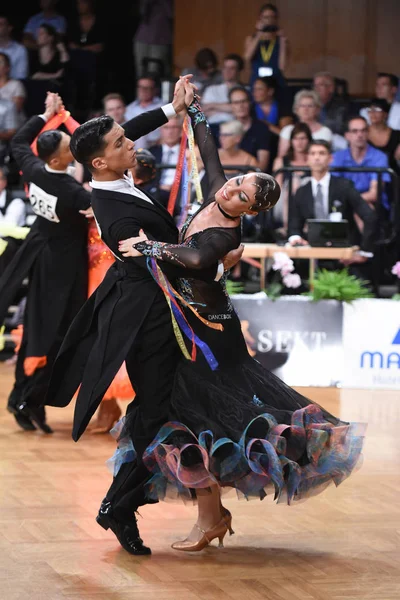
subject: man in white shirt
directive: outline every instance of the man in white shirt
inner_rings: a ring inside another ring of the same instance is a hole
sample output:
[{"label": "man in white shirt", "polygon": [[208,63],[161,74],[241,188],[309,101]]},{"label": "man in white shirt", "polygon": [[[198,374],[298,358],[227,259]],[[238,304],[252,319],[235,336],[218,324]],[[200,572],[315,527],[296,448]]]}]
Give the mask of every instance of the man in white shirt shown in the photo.
[{"label": "man in white shirt", "polygon": [[[145,75],[137,80],[136,99],[126,106],[125,115],[126,122],[137,116],[145,112],[159,108],[163,106],[163,101],[157,94],[157,82],[154,76],[150,75]],[[160,138],[160,128],[134,141],[137,148],[148,148],[153,145],[158,143]]]},{"label": "man in white shirt", "polygon": [[[390,128],[398,130],[400,129],[400,102],[396,101],[396,96],[398,91],[399,83],[398,77],[395,74],[380,72],[377,76],[375,90],[375,95],[377,98],[384,99],[391,105],[388,115],[387,123]],[[368,106],[360,110],[360,114],[370,125]]]},{"label": "man in white shirt", "polygon": [[202,104],[203,110],[207,117],[210,124],[219,124],[227,121],[232,120],[232,106],[229,100],[229,91],[234,87],[240,85],[240,74],[243,69],[244,65],[243,59],[237,54],[230,54],[225,57],[222,70],[223,83],[209,86],[205,91],[202,98]]}]

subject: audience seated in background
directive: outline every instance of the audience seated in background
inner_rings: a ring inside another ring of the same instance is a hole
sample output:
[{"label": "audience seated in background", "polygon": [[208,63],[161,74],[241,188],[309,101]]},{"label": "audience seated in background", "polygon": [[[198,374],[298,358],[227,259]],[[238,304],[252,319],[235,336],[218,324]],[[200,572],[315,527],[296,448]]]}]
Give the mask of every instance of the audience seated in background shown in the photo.
[{"label": "audience seated in background", "polygon": [[229,91],[240,84],[240,75],[244,65],[243,60],[238,54],[230,54],[224,57],[222,72],[223,82],[217,85],[211,85],[207,87],[202,96],[202,106],[209,123],[213,125],[217,125],[221,123],[232,119],[232,106],[229,101]]},{"label": "audience seated in background", "polygon": [[0,13],[0,51],[8,55],[11,64],[10,73],[10,78],[15,79],[25,79],[29,73],[29,63],[28,52],[25,46],[19,43],[12,38],[12,33],[13,27],[7,16]]},{"label": "audience seated in background", "polygon": [[[333,156],[332,167],[388,167],[388,158],[384,153],[368,144],[368,125],[365,119],[361,117],[353,117],[348,122],[346,134],[349,145],[347,149],[335,152]],[[378,178],[376,172],[345,172],[336,174],[352,181],[357,191],[360,193],[364,200],[372,206],[378,202]],[[387,194],[383,194],[381,200],[385,208],[389,209]],[[382,177],[382,181],[390,181],[390,176],[385,173]]]},{"label": "audience seated in background", "polygon": [[[176,166],[178,163],[183,122],[181,117],[177,116],[169,121],[160,128],[160,139],[159,144],[148,148],[155,158],[157,165],[172,165]],[[158,195],[159,201],[166,207],[168,204],[170,193],[175,176],[175,168],[159,169],[157,173]],[[176,210],[178,211],[179,203],[177,203]]]},{"label": "audience seated in background", "polygon": [[65,35],[67,27],[67,22],[64,16],[57,12],[56,7],[58,3],[58,0],[40,0],[40,6],[42,11],[29,18],[23,29],[23,44],[29,49],[37,49],[37,41],[40,27],[44,24],[49,25],[55,29],[61,36]]},{"label": "audience seated in background", "polygon": [[[145,74],[137,80],[136,91],[136,100],[127,105],[125,115],[127,121],[145,112],[161,107],[164,103],[157,94],[158,81],[152,74]],[[160,128],[155,131],[147,135],[142,137],[135,141],[136,147],[140,147],[147,148],[155,144],[157,144],[160,138]]]},{"label": "audience seated in background", "polygon": [[313,88],[319,98],[321,105],[319,116],[319,122],[329,128],[333,133],[342,135],[345,133],[346,125],[349,115],[349,103],[343,98],[335,94],[335,80],[332,74],[326,71],[322,71],[315,74],[313,78]]},{"label": "audience seated in background", "polygon": [[[342,177],[332,177],[329,171],[332,156],[330,144],[323,140],[313,140],[310,144],[308,151],[308,165],[311,170],[311,178],[309,182],[299,188],[290,201],[289,212],[288,238],[291,245],[307,245],[307,238],[306,223],[307,219],[326,219],[334,221],[349,220],[349,243],[361,247],[352,260],[346,261],[351,273],[367,281],[371,279],[371,264],[376,236],[376,213],[360,195],[354,187],[352,182]],[[362,234],[360,230],[353,215],[357,215],[362,225]],[[334,261],[333,268],[343,268],[343,264]],[[320,267],[326,266],[320,260]]]},{"label": "audience seated in background", "polygon": [[[271,225],[276,232],[277,239],[285,239],[287,235],[290,197],[292,197],[303,182],[305,177],[305,171],[299,170],[290,174],[286,172],[276,174],[275,177],[281,188],[281,195],[279,201],[272,209],[272,221]],[[306,123],[296,123],[291,132],[289,149],[284,157],[277,157],[273,164],[273,175],[282,167],[308,167],[308,149],[312,139],[311,131]],[[291,179],[291,196],[289,193],[289,182]]]},{"label": "audience seated in background", "polygon": [[[139,0],[140,22],[133,39],[133,53],[135,62],[136,78],[142,77],[145,72],[152,72],[159,77],[169,77],[171,72],[173,33],[173,21],[174,13],[173,0]],[[149,61],[146,66],[146,60]],[[153,58],[154,62],[150,62]]]},{"label": "audience seated in background", "polygon": [[[244,174],[258,167],[258,163],[255,157],[240,148],[240,144],[244,134],[244,126],[239,120],[233,120],[221,124],[219,130],[219,136],[220,148],[218,151],[221,163],[224,168],[224,171],[227,177],[230,178],[240,174]],[[249,169],[242,171],[233,169],[226,169],[225,166],[237,166],[246,167]]]},{"label": "audience seated in background", "polygon": [[0,51],[0,99],[11,100],[15,106],[17,114],[17,128],[25,122],[26,118],[24,111],[24,106],[26,95],[26,91],[25,87],[21,81],[17,79],[10,79],[10,59],[8,55]]},{"label": "audience seated in background", "polygon": [[220,85],[223,81],[222,74],[218,67],[218,59],[216,53],[210,48],[205,47],[200,49],[196,54],[194,60],[195,66],[183,69],[182,74],[193,74],[192,82],[197,88],[198,93],[202,94],[206,88],[212,85]]},{"label": "audience seated in background", "polygon": [[60,38],[56,30],[53,26],[46,24],[42,24],[38,29],[36,38],[37,42],[37,49],[32,56],[31,71],[30,79],[39,80],[51,80],[61,84],[65,75],[65,69],[69,60],[69,55],[64,43]]},{"label": "audience seated in background", "polygon": [[[313,139],[322,139],[328,142],[332,142],[333,136],[332,131],[327,127],[321,124],[319,117],[321,107],[321,103],[319,98],[315,92],[311,90],[303,89],[296,93],[293,105],[293,112],[297,117],[299,122],[306,123],[310,129]],[[281,130],[277,156],[282,157],[287,153],[290,143],[290,135],[294,125],[292,124],[286,126]]]},{"label": "audience seated in background", "polygon": [[390,108],[389,104],[385,99],[374,98],[367,108],[370,122],[368,130],[368,141],[370,145],[386,154],[388,158],[389,165],[394,171],[400,175],[400,131],[389,128],[387,121]]},{"label": "audience seated in background", "polygon": [[10,149],[9,144],[17,129],[17,113],[14,102],[11,100],[0,99],[0,165],[4,165],[9,156]]},{"label": "audience seated in background", "polygon": [[127,120],[125,115],[126,111],[126,105],[124,99],[121,94],[117,93],[110,93],[103,97],[102,101],[103,109],[104,114],[111,116],[120,126]]},{"label": "audience seated in background", "polygon": [[[400,130],[400,102],[395,100],[399,87],[399,80],[396,75],[388,73],[380,72],[377,76],[375,88],[375,97],[386,100],[389,103],[390,107],[387,124],[392,129],[396,129]],[[360,114],[369,124],[369,115],[367,110],[364,108],[360,110]]]},{"label": "audience seated in background", "polygon": [[266,3],[261,6],[257,20],[255,24],[255,32],[245,38],[244,58],[250,69],[250,85],[252,85],[256,78],[273,75],[276,79],[279,87],[284,87],[285,83],[284,72],[288,64],[289,47],[287,39],[279,25],[279,15],[276,6],[270,3]]},{"label": "audience seated in background", "polygon": [[252,88],[252,93],[256,117],[260,120],[266,122],[271,132],[279,136],[281,129],[285,126],[293,123],[293,119],[289,111],[285,110],[285,104],[282,98],[280,102],[277,97],[277,84],[276,79],[272,76],[267,77],[257,77],[254,82]]},{"label": "audience seated in background", "polygon": [[240,148],[255,157],[261,171],[268,171],[270,164],[270,154],[271,134],[267,125],[263,122],[257,119],[252,116],[252,99],[250,93],[242,87],[238,86],[231,89],[229,93],[229,100],[231,107],[233,119],[240,121],[244,128],[244,132],[243,137],[240,143]]}]

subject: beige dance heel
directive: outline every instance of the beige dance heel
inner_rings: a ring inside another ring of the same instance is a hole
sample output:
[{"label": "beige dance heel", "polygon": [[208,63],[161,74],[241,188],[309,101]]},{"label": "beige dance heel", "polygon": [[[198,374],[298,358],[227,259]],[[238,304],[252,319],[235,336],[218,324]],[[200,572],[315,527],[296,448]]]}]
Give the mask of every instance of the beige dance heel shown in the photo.
[{"label": "beige dance heel", "polygon": [[211,529],[207,531],[201,528],[196,523],[195,527],[203,534],[199,541],[193,542],[187,539],[173,543],[171,547],[176,550],[188,552],[195,552],[200,551],[210,544],[213,539],[218,538],[219,540],[219,548],[224,547],[223,541],[228,529],[225,519],[224,517],[218,524]]},{"label": "beige dance heel", "polygon": [[229,532],[229,535],[232,536],[235,532],[232,528],[232,515],[229,510],[222,506],[221,507],[221,512],[222,520],[224,521]]}]

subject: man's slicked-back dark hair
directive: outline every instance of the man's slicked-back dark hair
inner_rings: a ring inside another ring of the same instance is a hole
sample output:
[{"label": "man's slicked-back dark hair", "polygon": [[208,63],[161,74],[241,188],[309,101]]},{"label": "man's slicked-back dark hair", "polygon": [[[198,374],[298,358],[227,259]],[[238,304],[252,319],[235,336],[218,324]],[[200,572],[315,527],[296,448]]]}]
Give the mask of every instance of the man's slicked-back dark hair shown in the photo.
[{"label": "man's slicked-back dark hair", "polygon": [[70,146],[73,157],[80,163],[86,165],[90,172],[94,170],[91,163],[95,156],[101,155],[106,145],[104,138],[107,133],[111,130],[115,122],[113,118],[107,115],[103,115],[89,120],[78,127],[72,135]]},{"label": "man's slicked-back dark hair", "polygon": [[37,151],[39,158],[46,162],[56,153],[59,148],[62,139],[62,135],[60,131],[56,130],[49,130],[39,135],[37,142]]}]

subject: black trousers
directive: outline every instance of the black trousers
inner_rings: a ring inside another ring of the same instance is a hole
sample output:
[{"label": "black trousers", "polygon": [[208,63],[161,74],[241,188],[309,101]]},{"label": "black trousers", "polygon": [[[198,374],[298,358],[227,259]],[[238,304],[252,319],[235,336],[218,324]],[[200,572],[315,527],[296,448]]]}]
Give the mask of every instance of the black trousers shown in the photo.
[{"label": "black trousers", "polygon": [[157,434],[160,428],[168,419],[169,406],[177,364],[180,357],[180,350],[173,331],[170,312],[164,298],[160,298],[154,304],[126,358],[126,366],[129,377],[136,394],[135,398],[129,405],[126,412],[126,418],[131,438],[137,454],[135,461],[122,465],[106,495],[106,499],[112,503],[114,516],[121,521],[129,521],[137,507],[151,502],[146,498],[144,486],[152,476],[142,462],[142,454]]}]

